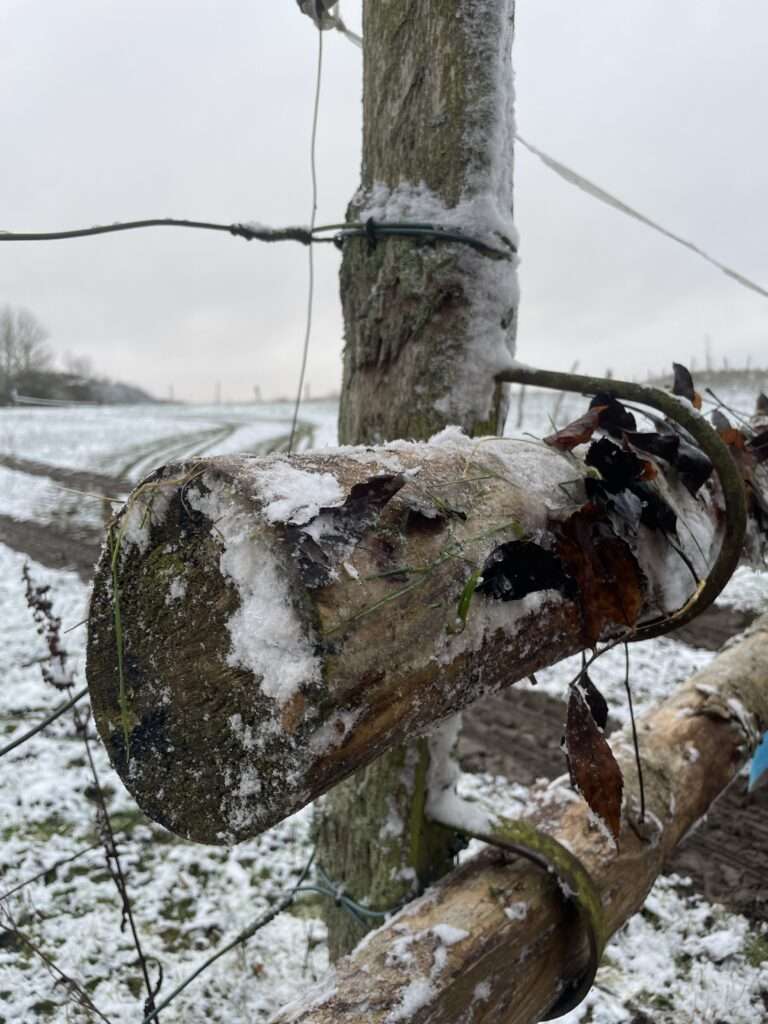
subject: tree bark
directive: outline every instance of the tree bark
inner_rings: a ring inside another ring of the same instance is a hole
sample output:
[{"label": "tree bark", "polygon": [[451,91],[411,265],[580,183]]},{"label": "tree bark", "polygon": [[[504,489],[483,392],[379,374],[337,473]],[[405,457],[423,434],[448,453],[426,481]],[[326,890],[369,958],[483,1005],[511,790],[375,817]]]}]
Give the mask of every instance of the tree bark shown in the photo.
[{"label": "tree bark", "polygon": [[[401,437],[425,440],[449,423],[460,423],[469,434],[502,432],[508,390],[492,379],[514,350],[517,298],[512,215],[513,121],[510,56],[513,26],[514,0],[394,0],[364,4],[364,120],[362,183],[348,211],[348,220],[431,221],[461,229],[507,253],[509,260],[495,260],[460,246],[400,240],[377,244],[348,240],[340,276],[346,340],[339,430],[342,443],[373,443]],[[430,757],[424,740],[393,749],[328,795],[316,815],[318,858],[335,880],[374,906],[390,906],[419,890],[452,867],[453,849],[443,830],[433,828],[423,816],[425,775]],[[332,959],[353,947],[368,927],[331,905],[325,910]]]},{"label": "tree bark", "polygon": [[[545,1015],[569,980],[579,977],[586,964],[587,948],[550,873],[489,847],[404,908],[337,965],[333,978],[272,1018],[274,1024],[374,1024],[407,1020],[411,1024],[533,1024]],[[574,799],[565,781],[537,794],[528,820],[566,845],[589,871],[601,895],[606,931],[611,934],[639,909],[667,857],[736,776],[768,725],[768,616],[762,616],[742,638],[639,723],[648,814],[644,826],[638,819],[638,787],[630,736],[624,731],[611,739],[628,788],[619,850],[592,824],[586,805]]]},{"label": "tree bark", "polygon": [[341,274],[341,293],[345,319],[344,376],[339,437],[346,443],[375,443],[399,437],[425,439],[449,423],[461,424],[467,433],[496,433],[503,422],[500,387],[493,384],[494,373],[509,362],[513,350],[517,299],[512,202],[514,120],[511,64],[514,0],[390,0],[364,4],[364,126],[362,184],[349,209],[349,220],[437,222],[440,227],[455,227],[507,254],[510,259],[495,259],[461,245],[393,239],[373,245],[364,239],[346,241]]},{"label": "tree bark", "polygon": [[[211,843],[245,840],[296,810],[397,743],[417,735],[486,692],[494,691],[598,640],[632,628],[626,616],[672,611],[695,588],[678,551],[702,577],[719,539],[717,484],[707,484],[695,500],[683,486],[658,481],[681,519],[697,523],[696,536],[680,536],[680,550],[640,523],[614,534],[608,521],[581,522],[586,495],[577,461],[542,443],[488,438],[474,441],[450,430],[434,442],[282,457],[221,457],[164,469],[135,490],[113,528],[95,577],[90,616],[87,674],[97,726],[124,781],[148,815],[189,838]],[[370,801],[395,822],[409,822],[411,811],[390,810],[386,788]],[[424,777],[419,758],[409,754],[411,776]],[[386,817],[368,843],[386,839]],[[393,830],[393,844],[407,846],[406,836]]]}]

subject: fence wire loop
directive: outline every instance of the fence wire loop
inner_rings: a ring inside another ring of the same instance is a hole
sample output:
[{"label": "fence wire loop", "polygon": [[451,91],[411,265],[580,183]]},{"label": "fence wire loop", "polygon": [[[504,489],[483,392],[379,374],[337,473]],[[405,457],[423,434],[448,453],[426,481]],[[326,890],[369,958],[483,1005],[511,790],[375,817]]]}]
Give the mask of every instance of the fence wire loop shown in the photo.
[{"label": "fence wire loop", "polygon": [[[351,222],[338,230],[331,240],[340,251],[346,240],[352,238],[361,238],[367,240],[369,252],[373,251],[381,240],[387,238],[400,238],[465,245],[484,255],[497,260],[512,260],[517,252],[516,246],[507,239],[503,239],[505,249],[498,248],[481,239],[468,234],[454,225],[405,221],[391,222],[376,221],[373,217],[368,217],[363,223]],[[314,237],[314,241],[325,240]],[[317,232],[325,230],[318,227]]]}]

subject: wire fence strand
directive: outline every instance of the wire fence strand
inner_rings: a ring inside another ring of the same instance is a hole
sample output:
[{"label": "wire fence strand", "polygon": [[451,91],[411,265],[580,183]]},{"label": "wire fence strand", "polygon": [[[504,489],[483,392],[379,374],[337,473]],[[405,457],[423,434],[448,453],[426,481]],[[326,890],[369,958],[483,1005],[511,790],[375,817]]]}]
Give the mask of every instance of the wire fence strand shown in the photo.
[{"label": "wire fence strand", "polygon": [[[288,447],[289,454],[293,451],[304,384],[312,326],[314,298],[314,251],[310,245],[308,257],[308,287],[306,324],[301,363]],[[312,197],[310,224],[310,235],[314,235],[318,201],[318,185],[316,149],[323,64],[323,32],[318,28],[318,52],[310,148],[310,162]]]},{"label": "wire fence strand", "polygon": [[50,714],[31,729],[5,746],[0,749],[0,758],[4,756],[20,746],[32,738],[68,711],[88,693],[87,687],[77,693],[66,702],[58,707]]}]

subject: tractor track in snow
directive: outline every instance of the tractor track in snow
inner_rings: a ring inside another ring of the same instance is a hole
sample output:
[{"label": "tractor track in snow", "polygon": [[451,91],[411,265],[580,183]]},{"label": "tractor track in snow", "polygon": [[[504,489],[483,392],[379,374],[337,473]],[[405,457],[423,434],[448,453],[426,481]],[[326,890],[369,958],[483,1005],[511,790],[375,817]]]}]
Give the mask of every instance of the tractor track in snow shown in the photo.
[{"label": "tractor track in snow", "polygon": [[[226,440],[240,424],[228,422],[215,429],[191,432],[121,451],[110,457],[109,464],[118,467],[116,472],[94,471],[69,468],[0,453],[0,467],[47,479],[64,488],[91,496],[103,495],[107,499],[124,499],[140,478],[156,466],[178,459],[195,458]],[[49,568],[75,571],[86,584],[91,580],[104,538],[104,530],[80,524],[74,525],[65,522],[45,523],[0,514],[0,542]],[[291,435],[287,432],[274,435],[254,445],[248,454],[261,455],[287,451]],[[303,421],[298,426],[296,448],[311,446],[315,427]],[[109,500],[104,500],[104,525],[110,513]]]}]

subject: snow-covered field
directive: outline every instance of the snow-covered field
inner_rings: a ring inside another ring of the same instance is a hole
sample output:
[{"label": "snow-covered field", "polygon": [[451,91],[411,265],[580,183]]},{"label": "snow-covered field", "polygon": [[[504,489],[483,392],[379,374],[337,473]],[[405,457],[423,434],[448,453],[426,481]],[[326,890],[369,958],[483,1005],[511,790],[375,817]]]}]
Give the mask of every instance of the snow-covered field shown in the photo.
[{"label": "snow-covered field", "polygon": [[[80,985],[112,1024],[140,1021],[145,994],[129,929],[121,930],[120,904],[96,835],[92,781],[81,742],[68,715],[1,760],[0,778],[0,905],[11,917],[0,918],[0,1023],[95,1020],[93,1013],[79,1008],[64,983],[40,957],[40,952]],[[295,882],[311,851],[308,809],[254,840],[229,850],[184,843],[142,817],[110,767],[96,739],[92,745],[120,845],[134,911],[153,980],[162,964],[161,998],[218,946],[227,943]],[[610,944],[596,987],[581,1008],[562,1020],[612,1024],[653,1021],[749,1024],[765,1018],[768,995],[768,938],[740,918],[693,895],[683,879],[662,878],[643,909]],[[56,410],[0,409],[0,453],[21,459],[137,479],[156,463],[196,452],[262,451],[290,430],[289,406],[154,407]],[[317,917],[318,895],[308,894],[245,944],[223,957],[160,1015],[164,1024],[212,1022],[254,1024],[293,998],[328,969],[323,926]],[[46,651],[25,603],[21,574],[25,556],[0,544],[0,747],[26,730],[62,698],[41,680],[39,660]],[[0,514],[45,526],[52,521],[97,527],[101,520],[100,501],[69,493],[43,475],[0,467]],[[713,656],[664,638],[634,648],[631,671],[640,712]],[[87,588],[76,575],[29,562],[34,582],[49,584],[69,655],[77,664],[76,688],[82,686]],[[323,446],[335,442],[334,404],[310,403],[302,409],[303,443]],[[594,672],[618,718],[624,720],[623,653],[616,650],[597,663]],[[768,607],[768,579],[740,569],[721,601],[746,607]],[[520,786],[477,776],[466,787],[514,810],[526,797]],[[526,398],[524,428],[538,435],[549,432],[554,396],[531,393]],[[566,662],[539,674],[539,687],[561,698],[576,667]],[[557,416],[560,423],[583,412],[584,400],[568,395]],[[2,897],[42,871],[39,880]]]}]

